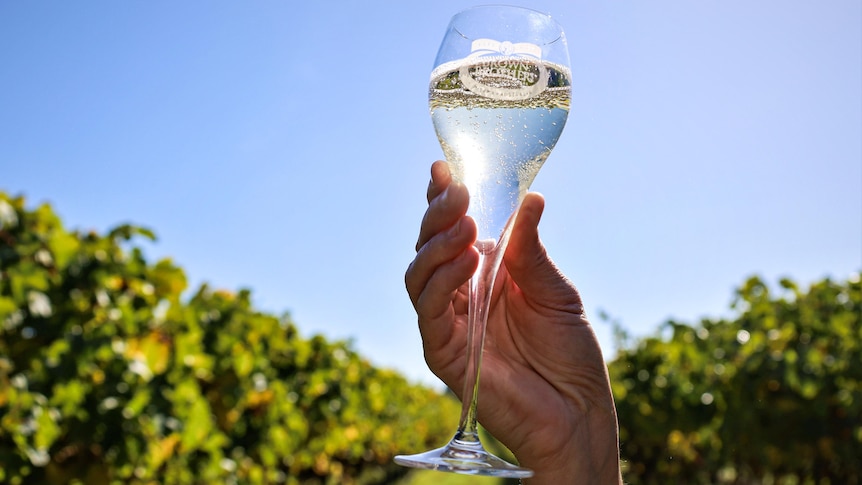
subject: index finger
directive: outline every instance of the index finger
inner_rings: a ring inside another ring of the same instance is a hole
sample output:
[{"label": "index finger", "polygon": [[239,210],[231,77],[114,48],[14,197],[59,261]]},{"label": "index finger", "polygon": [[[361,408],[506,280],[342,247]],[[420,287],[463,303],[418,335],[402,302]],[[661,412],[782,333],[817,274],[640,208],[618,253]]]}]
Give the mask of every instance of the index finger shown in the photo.
[{"label": "index finger", "polygon": [[433,163],[431,167],[431,179],[426,194],[427,203],[429,203],[436,197],[445,190],[452,180],[448,165],[446,162],[438,160]]}]

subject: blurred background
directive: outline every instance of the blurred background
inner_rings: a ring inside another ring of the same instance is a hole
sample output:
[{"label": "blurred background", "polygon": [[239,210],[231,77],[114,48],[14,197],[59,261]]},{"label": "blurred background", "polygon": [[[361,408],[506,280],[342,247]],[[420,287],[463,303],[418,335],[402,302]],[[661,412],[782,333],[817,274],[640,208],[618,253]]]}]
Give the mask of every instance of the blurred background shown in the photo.
[{"label": "blurred background", "polygon": [[[1,2],[0,13],[0,188],[34,203],[51,202],[69,227],[102,231],[126,221],[152,228],[159,240],[146,249],[152,258],[169,257],[185,268],[191,281],[228,289],[250,288],[256,307],[277,313],[290,312],[303,333],[353,340],[360,351],[378,365],[394,368],[423,383],[437,383],[422,361],[414,314],[403,287],[403,273],[412,258],[431,161],[443,157],[428,117],[427,82],[437,48],[450,16],[471,3],[450,0],[425,4],[397,2],[225,2],[135,3]],[[605,311],[636,335],[650,333],[663,319],[723,314],[735,285],[750,274],[809,282],[827,275],[844,278],[862,264],[862,111],[859,1],[841,0],[826,3],[769,1],[610,3],[535,1],[528,6],[551,13],[567,31],[574,81],[572,110],[564,135],[532,187],[548,197],[541,232],[552,256],[581,289],[591,315]],[[594,318],[607,358],[614,354],[610,328]]]},{"label": "blurred background", "polygon": [[[403,272],[413,257],[431,161],[443,157],[428,116],[427,85],[436,51],[450,17],[473,3],[451,0],[432,2],[108,2],[20,2],[0,0],[0,192],[25,197],[27,209],[48,202],[70,230],[105,232],[127,222],[152,229],[158,239],[137,241],[150,263],[167,257],[184,270],[193,291],[201,285],[243,294],[253,308],[272,315],[287,313],[303,339],[351,340],[350,348],[379,369],[390,369],[413,383],[439,390],[443,387],[425,367],[413,311],[403,287]],[[857,1],[590,2],[538,0],[525,5],[551,14],[566,30],[574,79],[572,110],[562,138],[532,187],[548,200],[540,231],[551,256],[581,290],[607,359],[627,359],[621,334],[633,339],[676,335],[668,323],[737,317],[729,307],[753,274],[768,287],[786,277],[804,287],[827,278],[857,286],[862,252],[862,5]],[[648,382],[623,374],[619,382]]]}]

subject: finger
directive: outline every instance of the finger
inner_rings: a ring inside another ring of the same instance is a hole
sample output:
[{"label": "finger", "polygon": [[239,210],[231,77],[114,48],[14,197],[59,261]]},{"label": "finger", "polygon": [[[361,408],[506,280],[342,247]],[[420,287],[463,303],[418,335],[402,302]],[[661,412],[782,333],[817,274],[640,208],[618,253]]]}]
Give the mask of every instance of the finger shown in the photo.
[{"label": "finger", "polygon": [[425,339],[434,337],[428,335],[436,333],[431,327],[442,317],[454,311],[454,304],[457,294],[457,290],[465,284],[476,269],[479,262],[479,255],[477,250],[471,246],[461,253],[454,259],[438,267],[416,299],[415,307],[420,323],[420,331]]},{"label": "finger", "polygon": [[416,245],[417,251],[431,239],[434,235],[451,227],[461,218],[465,215],[469,204],[469,195],[465,186],[459,183],[449,183],[443,192],[431,200],[422,221],[420,232]]},{"label": "finger", "polygon": [[451,181],[451,176],[447,162],[437,160],[431,165],[431,179],[426,194],[426,198],[429,203],[443,191],[448,186]]},{"label": "finger", "polygon": [[538,227],[544,208],[544,199],[539,193],[528,193],[523,202],[517,216],[504,260],[509,273],[514,281],[523,293],[533,299],[555,307],[564,305],[568,311],[573,306],[581,306],[580,297],[574,287],[559,270],[549,257],[539,237]]},{"label": "finger", "polygon": [[544,248],[539,238],[538,227],[544,208],[544,199],[540,194],[532,192],[527,194],[522,202],[517,214],[510,238],[509,244],[504,259],[510,272],[523,273],[540,264],[542,260],[547,258]]},{"label": "finger", "polygon": [[[475,223],[468,217],[463,217],[445,231],[437,234],[421,247],[413,261],[408,268],[405,274],[405,283],[412,302],[416,307],[420,296],[425,290],[435,273],[439,271],[440,267],[457,258],[472,246],[477,231]],[[458,287],[460,283],[449,283],[447,279],[441,283],[447,288]]]}]

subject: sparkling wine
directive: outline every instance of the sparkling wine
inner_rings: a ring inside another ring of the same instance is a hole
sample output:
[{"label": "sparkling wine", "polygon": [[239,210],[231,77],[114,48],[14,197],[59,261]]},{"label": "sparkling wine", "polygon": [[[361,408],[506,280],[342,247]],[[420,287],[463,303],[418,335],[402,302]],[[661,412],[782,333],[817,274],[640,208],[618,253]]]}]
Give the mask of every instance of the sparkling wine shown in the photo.
[{"label": "sparkling wine", "polygon": [[492,249],[502,238],[510,217],[514,214],[536,175],[555,145],[565,125],[571,97],[570,72],[565,67],[528,58],[491,58],[481,57],[443,64],[432,72],[429,94],[432,121],[454,178],[467,186],[471,196],[469,214],[477,221],[479,246]]}]

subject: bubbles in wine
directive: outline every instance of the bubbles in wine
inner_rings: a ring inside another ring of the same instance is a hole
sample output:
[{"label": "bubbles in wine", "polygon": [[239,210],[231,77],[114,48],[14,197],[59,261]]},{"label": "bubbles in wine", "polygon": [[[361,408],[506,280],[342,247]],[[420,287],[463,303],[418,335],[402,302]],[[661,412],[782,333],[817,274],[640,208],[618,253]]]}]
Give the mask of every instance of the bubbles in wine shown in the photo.
[{"label": "bubbles in wine", "polygon": [[479,226],[479,239],[498,241],[533,180],[555,145],[565,125],[571,98],[570,72],[565,67],[528,58],[479,57],[440,65],[432,74],[429,96],[432,119],[440,142],[455,179],[465,184],[472,195],[468,214],[472,215]]}]

